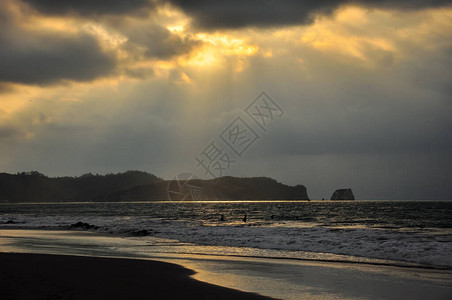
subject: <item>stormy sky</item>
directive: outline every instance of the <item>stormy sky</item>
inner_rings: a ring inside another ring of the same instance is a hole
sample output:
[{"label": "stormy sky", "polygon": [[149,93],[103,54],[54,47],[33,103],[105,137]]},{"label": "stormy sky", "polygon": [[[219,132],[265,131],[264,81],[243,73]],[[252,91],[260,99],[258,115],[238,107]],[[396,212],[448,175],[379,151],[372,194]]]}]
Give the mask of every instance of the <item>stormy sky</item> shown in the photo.
[{"label": "stormy sky", "polygon": [[[212,156],[212,142],[221,153],[223,168],[221,175],[244,176],[268,176],[290,185],[305,184],[312,199],[329,198],[335,189],[351,187],[358,199],[450,199],[452,167],[452,83],[452,1],[257,1],[189,1],[167,0],[98,1],[4,0],[0,5],[0,172],[37,170],[51,176],[80,175],[89,172],[101,174],[136,169],[150,172],[164,178],[171,178],[179,173],[191,172],[202,178],[210,178],[211,174],[195,159]],[[235,141],[248,147],[238,156],[221,136],[231,132],[238,116],[258,138],[250,141],[245,135]],[[246,108],[259,106],[266,122],[264,129],[246,113]],[[281,110],[271,116],[259,96],[264,91],[270,98],[264,103],[276,104]],[[225,157],[231,160],[225,165]]]}]

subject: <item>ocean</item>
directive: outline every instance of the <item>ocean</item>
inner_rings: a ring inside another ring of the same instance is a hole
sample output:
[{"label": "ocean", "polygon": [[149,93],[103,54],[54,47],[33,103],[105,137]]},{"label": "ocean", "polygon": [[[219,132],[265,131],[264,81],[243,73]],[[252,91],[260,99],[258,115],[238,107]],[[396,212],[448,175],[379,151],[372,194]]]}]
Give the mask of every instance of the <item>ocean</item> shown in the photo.
[{"label": "ocean", "polygon": [[[452,268],[452,202],[447,201],[234,201],[213,202],[150,202],[128,203],[47,203],[25,204],[0,204],[0,228],[7,229],[88,230],[103,234],[134,238],[145,241],[148,247],[143,251],[163,253],[263,257],[327,261],[340,261],[409,266],[420,265],[436,268]],[[90,224],[92,228],[71,226],[78,222]]]}]

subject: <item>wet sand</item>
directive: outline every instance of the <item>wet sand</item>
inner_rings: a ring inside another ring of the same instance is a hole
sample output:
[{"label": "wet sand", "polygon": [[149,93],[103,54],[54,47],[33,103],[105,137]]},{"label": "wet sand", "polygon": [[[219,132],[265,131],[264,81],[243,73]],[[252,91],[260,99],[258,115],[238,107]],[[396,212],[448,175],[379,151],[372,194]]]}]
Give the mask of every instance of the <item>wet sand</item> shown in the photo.
[{"label": "wet sand", "polygon": [[0,253],[0,286],[0,299],[271,299],[259,295],[226,288],[198,281],[190,277],[195,272],[178,265],[156,261],[112,258],[104,258],[38,254],[14,254]]},{"label": "wet sand", "polygon": [[[353,263],[324,261],[311,261],[249,257],[222,256],[209,254],[210,247],[198,247],[200,254],[190,253],[181,243],[150,237],[124,237],[80,231],[30,230],[0,230],[0,253],[27,253],[32,254],[0,254],[0,299],[179,299],[257,299],[257,294],[280,299],[358,299],[386,299],[390,300],[407,299],[415,300],[432,299],[452,299],[452,270]],[[245,291],[256,294],[245,294],[238,291]],[[42,257],[34,254],[47,254]],[[7,290],[8,285],[15,289]]]}]

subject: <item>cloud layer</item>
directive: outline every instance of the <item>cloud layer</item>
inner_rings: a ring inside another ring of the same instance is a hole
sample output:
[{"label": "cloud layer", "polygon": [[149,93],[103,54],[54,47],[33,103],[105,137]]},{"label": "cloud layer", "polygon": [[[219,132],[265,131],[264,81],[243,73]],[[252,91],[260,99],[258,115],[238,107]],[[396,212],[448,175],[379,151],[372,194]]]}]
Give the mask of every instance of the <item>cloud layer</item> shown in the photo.
[{"label": "cloud layer", "polygon": [[193,172],[203,178],[203,170],[197,167],[194,158],[238,116],[250,121],[242,110],[264,89],[285,109],[286,114],[265,133],[255,128],[261,137],[225,174],[240,176],[270,176],[289,184],[306,184],[311,198],[329,197],[334,189],[352,187],[359,199],[444,199],[450,197],[452,139],[450,71],[452,42],[450,30],[452,12],[446,1],[227,1],[109,1],[107,6],[104,2],[78,1],[31,1],[6,0],[0,4],[0,151],[0,170],[10,172],[37,170],[52,175],[78,175],[88,172],[100,173],[139,169],[170,179],[179,172]]},{"label": "cloud layer", "polygon": [[150,0],[130,0],[126,1],[116,0],[99,0],[95,1],[85,0],[64,0],[60,1],[56,0],[23,0],[24,2],[29,4],[42,13],[54,15],[69,14],[76,14],[86,16],[106,15],[110,14],[115,15],[123,15],[132,14],[142,9],[154,8],[154,2]]},{"label": "cloud layer", "polygon": [[[3,90],[7,89],[7,83],[31,84],[47,85],[69,81],[83,82],[122,74],[137,78],[154,74],[153,68],[133,67],[134,65],[147,59],[158,59],[167,60],[175,56],[186,54],[201,43],[190,37],[181,37],[171,32],[166,28],[142,16],[122,19],[111,15],[120,14],[125,16],[141,9],[151,9],[154,5],[151,1],[114,2],[70,1],[27,1],[38,13],[18,1],[7,1],[0,5],[0,20],[2,27],[0,34],[0,82]],[[45,22],[63,26],[63,30],[47,25],[40,29]],[[91,19],[93,14],[97,15],[94,23]],[[62,15],[68,19],[61,19]],[[69,32],[64,27],[68,28]]]},{"label": "cloud layer", "polygon": [[[0,49],[0,81],[30,84],[49,84],[65,80],[88,81],[110,73],[114,69],[115,63],[113,59],[102,52],[96,40],[90,36],[82,34],[70,38],[58,35],[36,34],[28,37],[26,32],[15,31],[12,38],[4,37],[0,37],[5,42]],[[12,32],[7,32],[8,36],[10,36]],[[20,36],[20,41],[15,40]]]},{"label": "cloud layer", "polygon": [[193,1],[175,0],[168,0],[172,3],[183,10],[194,18],[197,25],[203,28],[211,29],[216,28],[239,28],[252,26],[257,27],[268,27],[307,24],[312,23],[317,15],[330,15],[338,8],[346,4],[361,5],[370,8],[379,8],[403,10],[418,9],[430,7],[438,7],[451,4],[451,2],[446,0],[434,1],[424,1],[420,0],[414,1],[409,0],[395,1],[387,0],[383,1],[373,0],[363,0],[359,1],[347,0],[337,0],[319,1],[311,0],[307,1],[289,0],[278,1],[266,0],[259,0],[243,1],[239,0],[225,1],[217,0],[213,1],[209,0],[197,0]]}]

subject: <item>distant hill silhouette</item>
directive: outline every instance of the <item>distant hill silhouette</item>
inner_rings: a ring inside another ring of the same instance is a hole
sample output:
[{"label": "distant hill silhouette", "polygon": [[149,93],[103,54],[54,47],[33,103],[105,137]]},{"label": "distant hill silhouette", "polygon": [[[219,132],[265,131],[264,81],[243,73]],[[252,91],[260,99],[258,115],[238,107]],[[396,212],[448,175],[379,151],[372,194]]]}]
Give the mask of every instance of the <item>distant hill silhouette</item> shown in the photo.
[{"label": "distant hill silhouette", "polygon": [[14,174],[0,173],[0,202],[82,202],[105,201],[107,196],[113,192],[133,187],[139,185],[143,185],[162,180],[154,175],[139,171],[128,171],[123,173],[115,174],[99,175],[87,174],[77,177],[64,177],[50,178],[36,171]]},{"label": "distant hill silhouette", "polygon": [[[202,195],[198,198],[194,196],[195,200],[309,200],[305,186],[302,185],[290,186],[282,184],[273,179],[264,177],[241,178],[226,176],[210,180],[202,180],[198,179],[190,180],[189,184],[200,188]],[[168,200],[168,193],[167,195],[169,181],[161,181],[145,185],[131,188],[113,193],[107,198],[107,201],[138,201],[161,200]],[[184,200],[185,194],[180,197],[171,198],[173,200]],[[185,200],[193,200],[190,194]]]},{"label": "distant hill silhouette", "polygon": [[[177,186],[180,182],[168,181],[148,173],[139,171],[128,171],[124,173],[101,175],[86,174],[78,177],[64,177],[50,178],[36,171],[14,174],[0,173],[0,202],[16,203],[21,202],[88,202],[101,201],[114,202],[137,201],[169,200],[168,193],[169,184]],[[280,183],[273,179],[264,177],[242,178],[226,176],[210,180],[191,179],[188,185],[196,187],[198,194],[195,200],[309,200],[305,186],[301,185],[290,186]],[[193,200],[182,195],[177,199]],[[188,193],[194,191],[188,189]],[[173,196],[171,200],[176,200]]]},{"label": "distant hill silhouette", "polygon": [[309,200],[307,193],[306,187],[303,185],[289,186],[278,182],[271,178],[263,177],[241,178],[226,176],[213,180],[208,183],[212,184],[214,188],[217,197],[221,199],[233,199],[242,200],[253,199],[276,200],[280,199],[289,200]]}]

